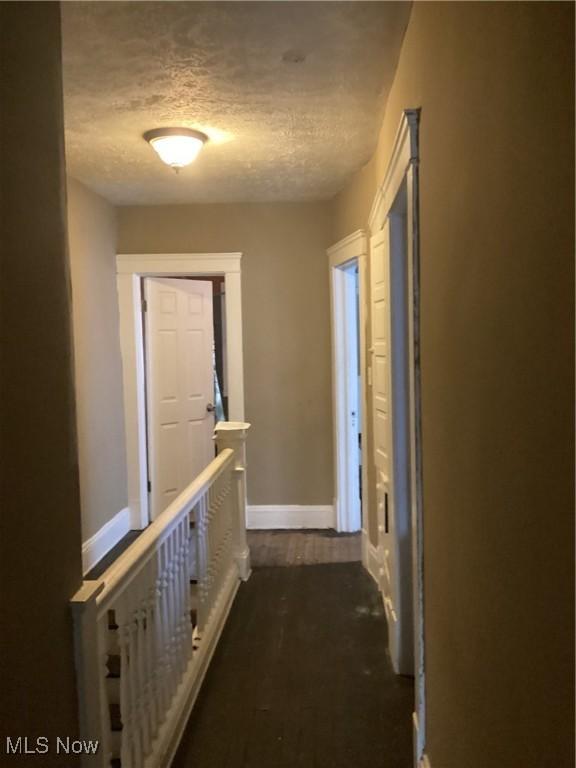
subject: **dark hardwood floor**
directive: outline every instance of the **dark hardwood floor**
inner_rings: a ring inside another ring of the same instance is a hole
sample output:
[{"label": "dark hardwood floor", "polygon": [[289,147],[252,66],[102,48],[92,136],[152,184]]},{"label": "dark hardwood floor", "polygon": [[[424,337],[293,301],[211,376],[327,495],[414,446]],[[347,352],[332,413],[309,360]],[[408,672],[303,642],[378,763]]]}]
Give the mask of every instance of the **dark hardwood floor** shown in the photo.
[{"label": "dark hardwood floor", "polygon": [[359,563],[256,568],[247,583],[242,583],[173,765],[180,768],[411,768],[411,724],[413,680],[394,676],[386,652],[386,624],[376,587]]},{"label": "dark hardwood floor", "polygon": [[323,563],[356,562],[361,560],[361,540],[360,533],[338,533],[331,529],[309,529],[305,530],[251,530],[247,532],[248,543],[250,547],[252,565],[256,567],[271,565],[279,566],[296,565],[310,565]]},{"label": "dark hardwood floor", "polygon": [[124,552],[138,537],[143,532],[140,530],[129,531],[106,555],[84,576],[84,580],[97,580],[101,578],[106,569],[116,561]]}]

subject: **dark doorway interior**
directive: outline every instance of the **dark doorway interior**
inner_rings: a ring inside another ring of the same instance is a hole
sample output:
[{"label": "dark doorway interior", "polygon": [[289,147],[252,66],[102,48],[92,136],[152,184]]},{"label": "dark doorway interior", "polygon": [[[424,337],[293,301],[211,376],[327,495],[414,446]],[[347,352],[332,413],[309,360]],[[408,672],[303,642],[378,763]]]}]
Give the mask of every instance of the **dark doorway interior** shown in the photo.
[{"label": "dark doorway interior", "polygon": [[226,380],[225,325],[225,278],[222,274],[215,276],[204,276],[188,279],[196,279],[205,282],[211,282],[213,286],[213,320],[215,352],[215,366],[226,419],[228,419],[228,396]]}]

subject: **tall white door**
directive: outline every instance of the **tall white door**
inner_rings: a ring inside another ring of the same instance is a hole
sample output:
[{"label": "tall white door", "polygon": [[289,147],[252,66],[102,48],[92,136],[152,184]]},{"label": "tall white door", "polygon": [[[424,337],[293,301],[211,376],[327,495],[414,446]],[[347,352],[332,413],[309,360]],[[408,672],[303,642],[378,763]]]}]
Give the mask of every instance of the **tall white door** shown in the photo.
[{"label": "tall white door", "polygon": [[389,630],[389,646],[391,658],[396,671],[403,672],[401,659],[402,655],[401,617],[399,609],[399,572],[393,462],[392,406],[391,367],[392,341],[391,330],[390,261],[390,226],[388,218],[382,229],[371,238],[371,268],[373,403],[374,458],[376,471],[376,490],[378,525],[378,546],[380,561],[380,583]]},{"label": "tall white door", "polygon": [[394,628],[397,618],[394,602],[393,587],[393,562],[392,519],[390,499],[391,493],[391,483],[390,370],[390,298],[389,293],[390,259],[389,226],[387,221],[384,228],[371,238],[371,260],[372,374],[374,460],[376,469],[377,506],[378,520],[378,545],[381,563],[380,584],[389,625],[391,646],[395,636]]},{"label": "tall white door", "polygon": [[170,503],[214,458],[213,435],[214,424],[213,401],[213,339],[212,284],[208,282],[171,278],[145,278],[144,293],[146,301],[145,323],[146,351],[148,451],[150,489],[150,517],[154,520]]}]

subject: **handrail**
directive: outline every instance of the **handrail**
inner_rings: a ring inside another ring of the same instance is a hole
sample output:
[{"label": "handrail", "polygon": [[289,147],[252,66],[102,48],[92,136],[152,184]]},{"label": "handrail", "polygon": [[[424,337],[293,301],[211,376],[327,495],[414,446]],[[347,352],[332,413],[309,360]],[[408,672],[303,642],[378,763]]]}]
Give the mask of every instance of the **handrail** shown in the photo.
[{"label": "handrail", "polygon": [[98,595],[96,601],[99,608],[111,598],[123,584],[127,580],[136,575],[146,561],[148,555],[152,553],[157,542],[162,535],[183,514],[190,510],[198,501],[210,485],[234,460],[234,450],[226,447],[169,505],[139,536],[102,575],[100,581],[104,582],[104,587]]},{"label": "handrail", "polygon": [[219,454],[97,580],[85,580],[72,600],[80,724],[83,737],[99,742],[98,756],[88,755],[82,760],[83,768],[108,768],[119,758],[124,768],[166,768],[175,754],[183,722],[187,719],[217,642],[240,579],[247,580],[251,569],[246,537],[245,439],[248,423],[231,423],[215,427]]}]

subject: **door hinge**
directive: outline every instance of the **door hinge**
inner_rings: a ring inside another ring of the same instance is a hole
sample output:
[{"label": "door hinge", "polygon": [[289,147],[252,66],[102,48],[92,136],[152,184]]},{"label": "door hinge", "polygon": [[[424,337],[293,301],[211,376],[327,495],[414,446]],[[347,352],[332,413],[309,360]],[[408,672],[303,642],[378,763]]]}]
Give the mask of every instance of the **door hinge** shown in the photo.
[{"label": "door hinge", "polygon": [[142,310],[143,312],[147,312],[147,303],[146,299],[142,299]]},{"label": "door hinge", "polygon": [[147,489],[149,493],[150,493],[152,489],[151,482],[149,479],[147,482]]}]

